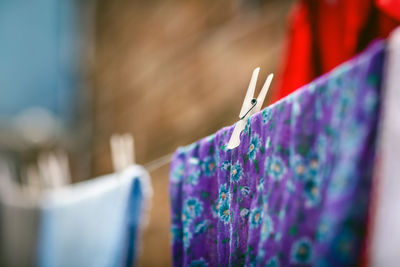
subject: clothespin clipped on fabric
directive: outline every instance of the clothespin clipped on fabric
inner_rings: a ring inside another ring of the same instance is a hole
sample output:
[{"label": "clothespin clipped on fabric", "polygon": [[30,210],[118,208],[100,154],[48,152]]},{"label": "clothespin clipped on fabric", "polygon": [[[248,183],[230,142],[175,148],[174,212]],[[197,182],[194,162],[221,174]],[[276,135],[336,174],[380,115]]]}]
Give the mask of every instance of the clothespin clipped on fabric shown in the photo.
[{"label": "clothespin clipped on fabric", "polygon": [[113,134],[110,139],[110,142],[112,157],[113,166],[115,171],[120,171],[125,168],[135,163],[134,142],[133,136],[127,133],[122,135],[117,134]]},{"label": "clothespin clipped on fabric", "polygon": [[[42,187],[47,188],[59,188],[71,182],[70,170],[69,165],[68,158],[65,152],[61,151],[56,151],[58,152],[41,153],[38,158],[38,169]],[[34,181],[31,180],[30,183]]]},{"label": "clothespin clipped on fabric", "polygon": [[258,76],[260,69],[258,66],[253,72],[247,92],[239,115],[239,121],[236,123],[230,139],[227,145],[227,149],[232,149],[238,147],[240,143],[240,134],[245,127],[248,118],[252,115],[260,111],[269,88],[273,77],[273,73],[269,74],[257,98],[254,98],[254,94]]}]

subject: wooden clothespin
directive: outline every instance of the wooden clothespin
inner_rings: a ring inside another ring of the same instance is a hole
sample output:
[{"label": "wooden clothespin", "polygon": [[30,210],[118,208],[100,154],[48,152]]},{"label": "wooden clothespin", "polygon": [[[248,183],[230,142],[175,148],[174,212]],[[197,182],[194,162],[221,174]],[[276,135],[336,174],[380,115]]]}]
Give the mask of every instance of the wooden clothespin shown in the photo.
[{"label": "wooden clothespin", "polygon": [[227,145],[227,149],[233,149],[239,146],[240,142],[240,134],[245,127],[248,118],[252,115],[260,111],[266,95],[270,86],[273,77],[273,73],[269,74],[262,88],[260,93],[257,98],[254,98],[254,94],[258,76],[260,69],[258,66],[253,72],[247,92],[239,115],[239,120],[236,124],[230,139]]},{"label": "wooden clothespin", "polygon": [[112,156],[113,166],[115,171],[119,171],[135,163],[134,144],[134,140],[131,134],[126,133],[122,135],[117,134],[113,134],[110,139],[110,143]]},{"label": "wooden clothespin", "polygon": [[71,182],[70,170],[69,165],[68,158],[66,153],[62,151],[55,151],[57,152],[41,153],[38,158],[38,168],[41,180],[41,183],[44,188],[59,188]]}]

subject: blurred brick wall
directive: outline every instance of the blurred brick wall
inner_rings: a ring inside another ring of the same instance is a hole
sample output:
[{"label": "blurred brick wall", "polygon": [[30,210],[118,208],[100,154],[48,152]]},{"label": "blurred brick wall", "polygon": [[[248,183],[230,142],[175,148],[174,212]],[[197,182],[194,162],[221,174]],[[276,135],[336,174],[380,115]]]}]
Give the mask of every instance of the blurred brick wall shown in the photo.
[{"label": "blurred brick wall", "polygon": [[[238,115],[252,71],[257,66],[261,67],[259,86],[263,83],[268,73],[274,71],[280,59],[287,17],[292,0],[258,1],[249,1],[252,5],[245,5],[246,1],[223,0],[219,1],[204,0],[200,1],[187,0],[143,1],[113,0],[103,0],[97,2],[96,23],[96,47],[94,68],[92,72],[93,90],[93,165],[94,175],[112,172],[109,145],[109,138],[112,133],[131,132],[135,137],[137,162],[143,164],[173,151],[179,146],[185,145],[214,132],[222,127],[234,123]],[[151,173],[155,194],[150,224],[143,237],[140,266],[170,266],[169,227],[168,165]]]}]

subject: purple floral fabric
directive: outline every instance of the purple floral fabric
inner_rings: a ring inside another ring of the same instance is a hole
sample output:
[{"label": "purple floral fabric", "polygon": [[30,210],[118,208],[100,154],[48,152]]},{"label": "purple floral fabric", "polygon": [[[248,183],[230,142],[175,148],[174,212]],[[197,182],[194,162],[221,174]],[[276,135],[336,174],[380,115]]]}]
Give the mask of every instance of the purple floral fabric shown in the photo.
[{"label": "purple floral fabric", "polygon": [[360,55],[287,97],[251,117],[242,133],[240,147],[230,150],[225,148],[234,127],[225,128],[189,146],[178,149],[171,165],[170,180],[172,248],[174,266],[355,266],[360,256],[365,232],[374,157],[379,105],[379,91],[384,53],[384,43],[376,42]]}]

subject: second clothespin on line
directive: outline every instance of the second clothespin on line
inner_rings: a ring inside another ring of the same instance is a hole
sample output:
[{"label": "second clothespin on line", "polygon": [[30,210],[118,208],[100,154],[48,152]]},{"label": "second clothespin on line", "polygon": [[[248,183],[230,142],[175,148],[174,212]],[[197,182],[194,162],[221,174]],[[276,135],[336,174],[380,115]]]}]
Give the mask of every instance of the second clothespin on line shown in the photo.
[{"label": "second clothespin on line", "polygon": [[254,94],[258,76],[260,69],[258,66],[253,72],[247,92],[239,115],[239,121],[236,123],[230,139],[227,145],[227,149],[233,149],[239,146],[240,142],[240,134],[244,129],[248,118],[252,115],[260,111],[269,88],[273,77],[273,73],[269,74],[257,98],[254,98]]},{"label": "second clothespin on line", "polygon": [[110,139],[111,152],[112,156],[113,167],[115,171],[120,171],[135,163],[134,142],[133,136],[127,133],[122,135],[117,134],[113,134]]}]

